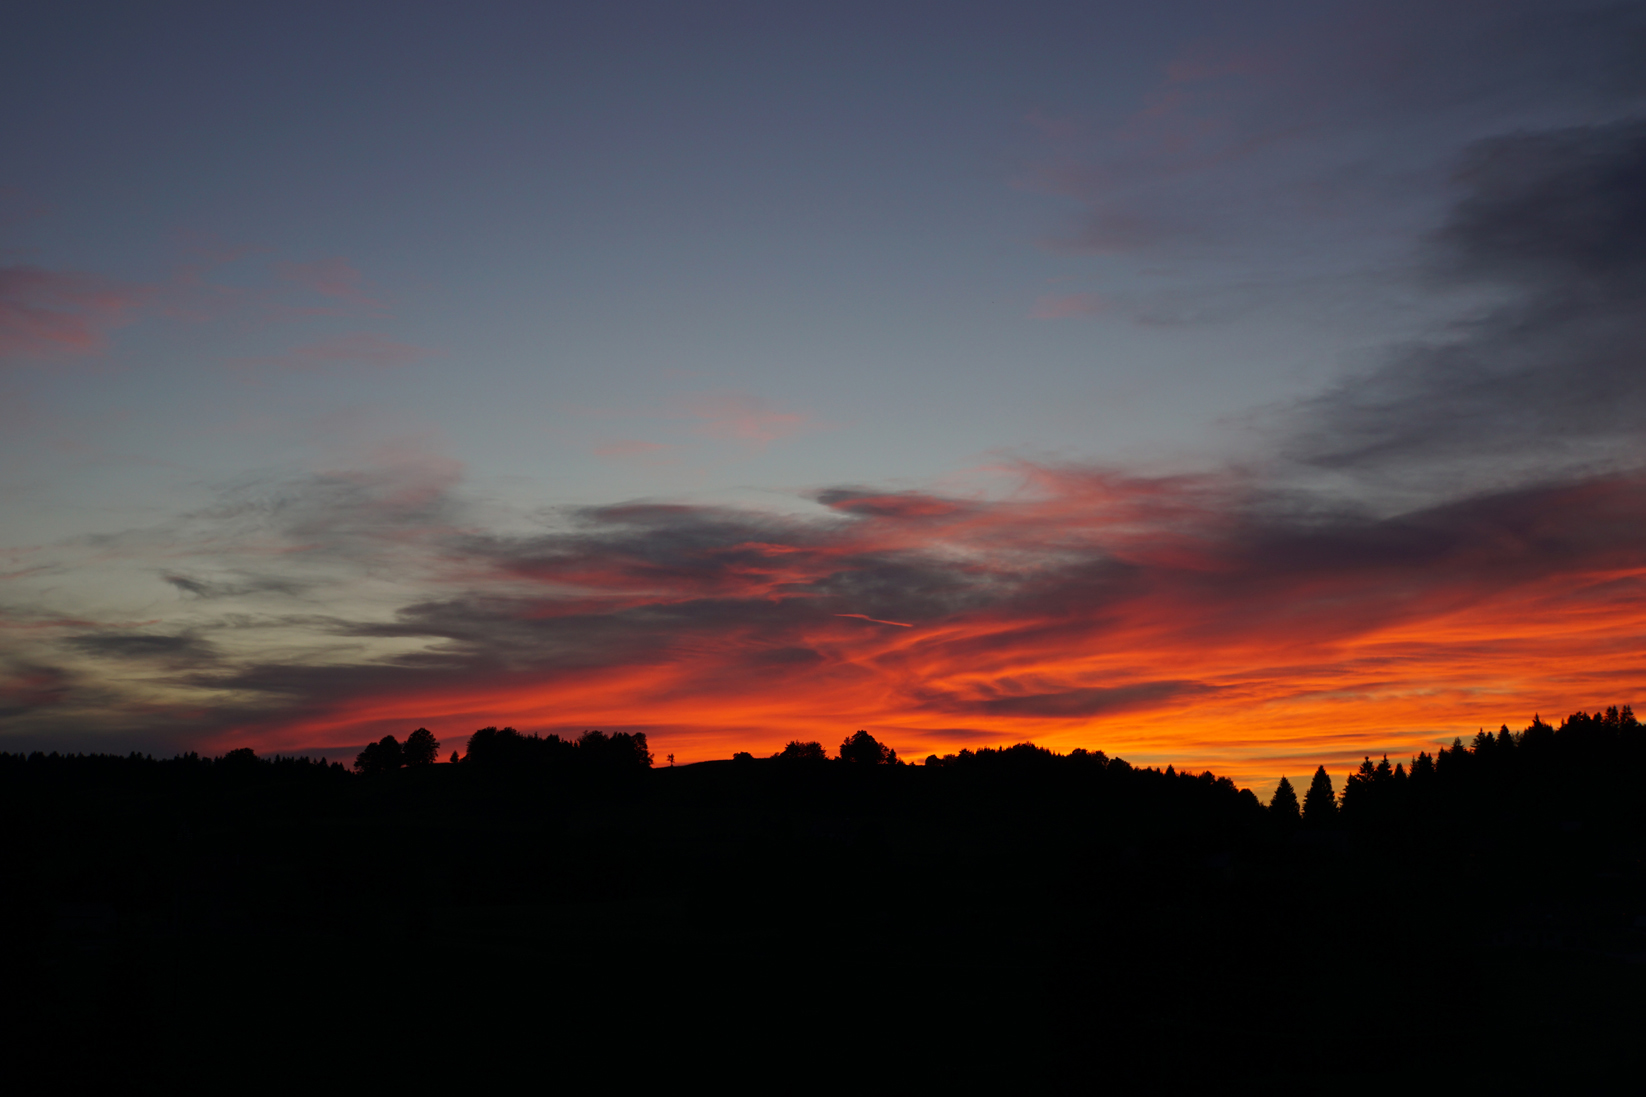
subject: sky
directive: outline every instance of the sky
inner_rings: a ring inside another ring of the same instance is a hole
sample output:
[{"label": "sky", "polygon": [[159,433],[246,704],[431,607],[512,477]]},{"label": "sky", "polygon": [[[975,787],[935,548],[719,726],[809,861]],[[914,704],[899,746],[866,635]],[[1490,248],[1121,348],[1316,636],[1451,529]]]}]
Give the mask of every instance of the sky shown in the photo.
[{"label": "sky", "polygon": [[1395,761],[1478,730],[1640,699],[1646,656],[1646,6],[1597,2],[437,4],[17,4],[0,48],[0,433],[0,750],[308,753],[348,759],[367,741],[426,725],[451,749],[484,724],[535,732],[646,731],[654,753],[684,763],[868,730],[909,758],[1022,741],[1228,774],[1256,789],[1386,753]]}]

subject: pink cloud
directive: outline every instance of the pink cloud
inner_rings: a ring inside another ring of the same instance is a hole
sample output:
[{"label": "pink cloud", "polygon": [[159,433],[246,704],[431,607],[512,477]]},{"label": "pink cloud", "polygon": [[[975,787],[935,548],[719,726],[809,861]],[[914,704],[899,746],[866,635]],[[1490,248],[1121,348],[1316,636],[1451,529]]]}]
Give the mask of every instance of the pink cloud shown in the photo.
[{"label": "pink cloud", "polygon": [[683,405],[686,415],[702,420],[693,432],[706,437],[735,440],[761,446],[820,426],[799,413],[778,411],[757,398],[747,394],[731,393],[697,397]]},{"label": "pink cloud", "polygon": [[1069,295],[1043,297],[1038,300],[1030,314],[1032,318],[1042,320],[1053,320],[1081,316],[1095,315],[1108,310],[1108,303],[1098,295],[1090,293],[1078,293]]},{"label": "pink cloud", "polygon": [[85,273],[53,271],[32,267],[18,266],[0,268],[0,357],[48,357],[94,353],[108,347],[107,331],[131,320],[140,305],[153,294],[150,287],[125,284]]},{"label": "pink cloud", "polygon": [[1071,140],[1079,136],[1080,128],[1073,120],[1050,117],[1035,109],[1024,118],[1026,122],[1042,134],[1046,139],[1054,141],[1064,141]]},{"label": "pink cloud", "polygon": [[649,457],[671,448],[665,444],[629,439],[620,439],[594,447],[592,451],[594,455],[607,458],[638,458]]},{"label": "pink cloud", "polygon": [[0,227],[6,227],[49,216],[54,209],[48,204],[33,199],[21,189],[12,187],[0,187]]},{"label": "pink cloud", "polygon": [[431,356],[434,352],[425,348],[392,340],[380,334],[357,332],[337,336],[298,346],[282,354],[232,359],[235,364],[273,366],[295,370],[312,370],[347,365],[360,364],[384,369],[403,367]]},{"label": "pink cloud", "polygon": [[1165,71],[1168,83],[1188,83],[1219,79],[1225,77],[1247,77],[1273,74],[1280,69],[1279,59],[1274,56],[1261,56],[1254,51],[1228,48],[1214,43],[1197,42],[1168,64]]},{"label": "pink cloud", "polygon": [[278,277],[325,297],[356,304],[380,307],[382,303],[367,294],[365,281],[361,272],[341,256],[304,263],[283,262],[275,264],[275,272]]}]

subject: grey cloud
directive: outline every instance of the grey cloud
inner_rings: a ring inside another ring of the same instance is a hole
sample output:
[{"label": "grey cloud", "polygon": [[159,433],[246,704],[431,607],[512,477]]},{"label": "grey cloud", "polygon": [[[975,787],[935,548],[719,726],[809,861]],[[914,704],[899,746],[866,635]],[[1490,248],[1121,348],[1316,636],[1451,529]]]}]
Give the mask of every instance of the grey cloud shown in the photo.
[{"label": "grey cloud", "polygon": [[[1237,243],[1246,257],[1311,220],[1323,226],[1346,217],[1386,225],[1391,204],[1410,207],[1412,180],[1429,177],[1458,134],[1479,134],[1535,117],[1545,125],[1614,116],[1638,107],[1646,86],[1646,18],[1638,4],[1575,4],[1567,0],[1528,0],[1487,5],[1432,0],[1363,6],[1307,4],[1260,39],[1232,35],[1193,44],[1150,98],[1089,148],[1067,141],[1038,176],[1042,187],[1080,202],[1084,215],[1048,247],[1059,250],[1194,258]],[[1387,134],[1401,134],[1371,158],[1344,135]]]},{"label": "grey cloud", "polygon": [[191,635],[165,635],[134,633],[93,633],[69,638],[69,645],[84,653],[97,656],[127,659],[147,659],[162,660],[172,663],[188,663],[197,664],[213,661],[217,655],[215,647],[209,643]]},{"label": "grey cloud", "polygon": [[1444,339],[1395,351],[1381,367],[1347,381],[1304,407],[1305,424],[1288,448],[1307,464],[1350,471],[1463,478],[1440,486],[1469,487],[1474,475],[1552,478],[1581,469],[1639,462],[1646,407],[1646,119],[1626,122],[1493,138],[1470,149],[1457,179],[1464,192],[1433,239],[1432,275],[1441,285],[1509,293],[1509,299]]},{"label": "grey cloud", "polygon": [[0,667],[0,719],[9,719],[62,704],[68,697],[72,688],[71,675],[65,670],[55,666],[32,662],[16,662]]},{"label": "grey cloud", "polygon": [[263,593],[272,593],[296,596],[311,588],[312,584],[299,582],[293,579],[270,576],[253,576],[234,581],[214,581],[173,573],[163,573],[161,578],[184,595],[204,599],[233,597]]},{"label": "grey cloud", "polygon": [[996,697],[975,702],[969,705],[947,701],[941,706],[948,709],[965,708],[991,715],[1059,717],[1089,717],[1146,708],[1166,701],[1199,699],[1215,692],[1215,687],[1192,681],[1164,680],[1129,684],[1115,687],[1094,687],[1044,693]]},{"label": "grey cloud", "polygon": [[1456,274],[1489,280],[1524,279],[1540,290],[1571,288],[1571,280],[1592,280],[1605,292],[1638,287],[1646,268],[1646,119],[1633,119],[1608,125],[1509,135],[1480,142],[1470,150],[1457,177],[1469,189],[1437,236]]}]

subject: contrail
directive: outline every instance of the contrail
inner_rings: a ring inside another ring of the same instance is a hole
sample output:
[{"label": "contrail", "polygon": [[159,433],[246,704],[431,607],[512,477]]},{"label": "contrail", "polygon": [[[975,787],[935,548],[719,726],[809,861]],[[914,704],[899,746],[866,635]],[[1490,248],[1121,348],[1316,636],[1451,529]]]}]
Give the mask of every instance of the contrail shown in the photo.
[{"label": "contrail", "polygon": [[912,628],[912,624],[873,618],[866,615],[853,613],[841,613],[833,616],[842,617],[855,618],[882,624],[891,625],[899,627]]}]

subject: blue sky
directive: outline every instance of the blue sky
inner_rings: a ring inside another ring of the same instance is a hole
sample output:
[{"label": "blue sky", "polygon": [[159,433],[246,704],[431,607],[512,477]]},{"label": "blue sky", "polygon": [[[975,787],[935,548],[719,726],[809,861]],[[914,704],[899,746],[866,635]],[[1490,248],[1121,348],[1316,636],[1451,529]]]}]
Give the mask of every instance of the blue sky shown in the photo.
[{"label": "blue sky", "polygon": [[[492,537],[531,536],[582,511],[635,501],[805,518],[839,485],[998,501],[1032,489],[1034,468],[1231,479],[1302,512],[1398,514],[1637,466],[1632,328],[1614,333],[1632,274],[1584,306],[1582,331],[1626,349],[1561,365],[1546,350],[1587,339],[1564,321],[1515,336],[1503,311],[1552,301],[1553,254],[1505,251],[1469,211],[1531,210],[1526,194],[1594,213],[1627,175],[1644,84],[1640,8],[1606,3],[822,5],[23,5],[0,47],[0,90],[11,104],[0,165],[0,605],[13,625],[0,639],[19,701],[0,732],[32,746],[86,728],[104,741],[170,742],[245,734],[250,693],[202,679],[252,665],[382,667],[460,640],[355,635],[470,582],[451,556],[382,529],[350,539],[333,512],[301,531],[246,528],[328,484],[364,485],[397,508],[439,499],[439,528]],[[96,636],[159,638],[206,661],[157,669]],[[1622,205],[1586,229],[1615,237],[1636,225]],[[1054,734],[1100,736],[1095,714]],[[1592,175],[1560,176],[1566,148]]]}]

